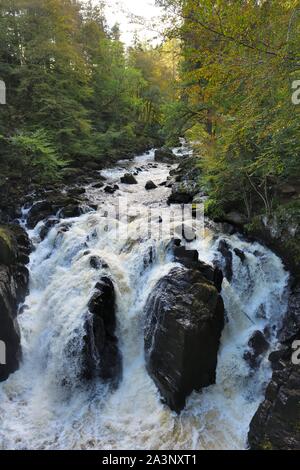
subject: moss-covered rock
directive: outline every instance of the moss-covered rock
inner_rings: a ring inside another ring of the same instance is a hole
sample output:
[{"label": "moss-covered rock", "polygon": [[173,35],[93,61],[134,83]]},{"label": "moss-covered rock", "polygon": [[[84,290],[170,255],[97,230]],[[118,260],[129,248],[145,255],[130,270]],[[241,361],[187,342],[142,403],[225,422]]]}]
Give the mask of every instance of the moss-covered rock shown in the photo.
[{"label": "moss-covered rock", "polygon": [[175,163],[176,157],[172,150],[170,148],[166,147],[162,147],[162,148],[156,150],[155,153],[155,161],[162,163]]},{"label": "moss-covered rock", "polygon": [[11,264],[16,260],[16,256],[15,241],[12,233],[7,226],[0,226],[0,264],[3,264],[7,266]]},{"label": "moss-covered rock", "polygon": [[201,182],[200,184],[201,171],[198,164],[198,157],[191,157],[182,159],[178,167],[170,172],[170,174],[172,177],[172,192],[168,200],[168,204],[187,204],[193,201],[194,196],[198,194],[201,190]]}]

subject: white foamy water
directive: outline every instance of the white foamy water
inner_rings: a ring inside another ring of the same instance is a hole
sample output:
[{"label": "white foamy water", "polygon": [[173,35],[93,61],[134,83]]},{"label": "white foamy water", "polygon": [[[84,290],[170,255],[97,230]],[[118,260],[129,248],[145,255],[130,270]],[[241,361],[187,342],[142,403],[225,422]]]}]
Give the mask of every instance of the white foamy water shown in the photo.
[{"label": "white foamy water", "polygon": [[[153,151],[130,162],[122,162],[119,167],[102,172],[110,181],[119,184],[120,189],[113,195],[106,195],[100,190],[88,188],[90,199],[99,204],[98,210],[75,219],[69,219],[70,229],[66,232],[59,230],[65,221],[53,228],[43,243],[38,241],[38,227],[29,233],[36,245],[30,261],[30,294],[26,300],[27,308],[19,318],[22,335],[23,361],[19,370],[0,386],[0,449],[245,449],[249,423],[263,396],[264,388],[270,376],[270,368],[266,357],[257,371],[251,370],[243,358],[248,341],[253,331],[271,326],[271,343],[275,345],[275,331],[286,308],[286,286],[288,278],[280,260],[273,253],[256,243],[251,244],[236,236],[226,236],[207,229],[188,247],[199,250],[200,259],[212,263],[219,255],[217,249],[219,240],[225,238],[230,246],[242,250],[246,256],[244,263],[235,254],[233,259],[234,275],[231,284],[224,280],[222,293],[226,307],[227,321],[222,338],[217,371],[217,383],[201,392],[192,394],[184,411],[179,417],[162,404],[156,388],[145,369],[143,345],[144,306],[148,297],[158,280],[176,266],[166,248],[168,241],[149,238],[147,224],[150,206],[157,217],[166,204],[169,189],[162,186],[148,192],[144,188],[146,181],[152,179],[157,185],[167,179],[170,168],[162,163],[153,168]],[[123,378],[117,390],[113,392],[98,380],[84,385],[78,378],[80,367],[80,353],[84,334],[83,321],[93,289],[102,274],[112,276],[117,295],[118,338],[123,358]],[[128,232],[118,239],[115,232],[125,230],[121,221],[108,224],[104,216],[108,209],[115,205],[117,199],[126,197],[132,212]],[[131,169],[138,166],[142,170],[137,174],[138,185],[128,186],[118,183],[125,171],[124,167]],[[89,262],[90,255],[99,255],[110,267],[99,271],[91,268]],[[152,247],[154,261],[148,267],[144,262]]]}]

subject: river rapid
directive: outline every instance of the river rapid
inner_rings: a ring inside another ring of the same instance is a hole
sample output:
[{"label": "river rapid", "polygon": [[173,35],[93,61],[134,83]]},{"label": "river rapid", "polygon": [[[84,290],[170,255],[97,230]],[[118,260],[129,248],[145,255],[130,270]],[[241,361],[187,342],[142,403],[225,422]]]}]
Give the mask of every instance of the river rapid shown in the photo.
[{"label": "river rapid", "polygon": [[[239,236],[220,233],[212,224],[199,233],[196,240],[188,244],[189,248],[198,250],[200,259],[210,264],[221,256],[217,249],[220,240],[226,240],[229,246],[243,251],[246,256],[245,262],[233,254],[233,278],[230,283],[224,278],[222,294],[226,310],[226,325],[223,332],[219,354],[216,384],[190,396],[184,411],[178,416],[162,404],[156,387],[146,372],[143,344],[144,307],[150,293],[159,279],[168,273],[176,264],[167,249],[168,240],[149,237],[147,222],[150,208],[158,219],[161,210],[167,209],[167,198],[171,190],[158,184],[166,181],[171,166],[164,164],[154,164],[154,151],[121,163],[118,167],[101,172],[111,184],[118,184],[120,189],[112,195],[105,194],[102,189],[86,188],[87,193],[98,209],[75,218],[62,221],[51,230],[45,240],[41,242],[38,235],[43,223],[28,232],[35,247],[30,259],[30,292],[19,320],[22,338],[23,359],[20,369],[5,382],[0,384],[0,449],[174,449],[178,450],[211,449],[246,449],[249,424],[262,399],[271,371],[266,355],[258,369],[252,370],[243,358],[249,338],[254,331],[269,328],[271,349],[276,347],[276,332],[287,307],[288,276],[278,256],[257,243],[251,243]],[[99,380],[86,384],[78,380],[79,355],[84,337],[84,316],[95,285],[102,274],[111,276],[117,292],[117,334],[123,358],[123,378],[117,390],[112,391]],[[117,201],[127,201],[129,208],[129,225],[106,220]],[[88,249],[91,254],[100,256],[107,264],[99,272],[91,268],[88,259],[84,254]],[[120,184],[120,176],[136,167],[140,168],[135,185]],[[150,191],[145,191],[145,183],[151,179],[158,187]],[[144,264],[150,248],[154,262]],[[61,230],[67,221],[69,231]]]}]

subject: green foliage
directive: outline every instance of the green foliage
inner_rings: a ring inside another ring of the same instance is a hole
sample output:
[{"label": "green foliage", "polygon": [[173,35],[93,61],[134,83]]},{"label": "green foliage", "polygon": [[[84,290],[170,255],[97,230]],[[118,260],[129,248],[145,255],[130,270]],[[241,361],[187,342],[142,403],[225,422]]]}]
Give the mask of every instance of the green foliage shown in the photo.
[{"label": "green foliage", "polygon": [[214,219],[212,220],[222,220],[222,219],[224,215],[224,211],[222,210],[222,206],[215,199],[211,198],[210,198],[205,201],[204,210],[207,217]]},{"label": "green foliage", "polygon": [[165,127],[172,140],[175,128],[182,130],[188,138],[194,142],[195,150],[201,160],[204,177],[203,182],[215,204],[225,212],[233,208],[241,210],[250,218],[256,213],[272,214],[281,198],[278,189],[284,183],[296,184],[300,174],[300,108],[291,104],[292,81],[299,78],[300,18],[296,0],[276,2],[249,0],[239,0],[232,2],[225,0],[160,0],[160,4],[166,8],[173,26],[169,34],[181,39],[181,65],[178,104],[170,106],[165,119]]},{"label": "green foliage", "polygon": [[31,132],[17,134],[9,138],[9,143],[12,147],[12,151],[16,164],[29,174],[35,174],[40,175],[47,180],[51,180],[58,177],[58,171],[66,164],[58,156],[54,145],[45,130],[39,129],[38,130]]},{"label": "green foliage", "polygon": [[169,52],[170,47],[152,48],[137,42],[126,52],[122,43],[118,26],[109,29],[104,14],[104,1],[95,6],[91,2],[68,0],[2,0],[0,7],[0,76],[7,85],[7,105],[1,107],[0,122],[1,147],[0,171],[7,174],[10,161],[14,160],[15,172],[27,175],[34,174],[46,179],[58,174],[63,162],[75,161],[84,167],[86,161],[94,160],[98,162],[129,155],[147,145],[153,145],[160,140],[161,109],[171,97],[169,80],[175,69],[175,63],[167,60],[161,51]]},{"label": "green foliage", "polygon": [[0,227],[0,241],[7,246],[7,247],[10,251],[12,248],[12,244],[11,235],[7,229],[1,226]]},{"label": "green foliage", "polygon": [[163,118],[162,122],[163,130],[163,135],[166,136],[166,142],[168,145],[172,145],[176,146],[178,143],[178,137],[185,135],[185,133],[190,123],[189,124],[188,116],[186,112],[186,108],[184,104],[180,101],[174,101],[166,103],[163,109]]},{"label": "green foliage", "polygon": [[97,137],[97,145],[99,146],[100,152],[101,157],[105,157],[108,153],[111,159],[116,160],[114,159],[120,158],[121,155],[125,156],[134,152],[135,148],[135,141],[136,137],[133,125],[128,124],[128,125],[119,130],[113,127],[109,128],[106,133],[100,134]]}]

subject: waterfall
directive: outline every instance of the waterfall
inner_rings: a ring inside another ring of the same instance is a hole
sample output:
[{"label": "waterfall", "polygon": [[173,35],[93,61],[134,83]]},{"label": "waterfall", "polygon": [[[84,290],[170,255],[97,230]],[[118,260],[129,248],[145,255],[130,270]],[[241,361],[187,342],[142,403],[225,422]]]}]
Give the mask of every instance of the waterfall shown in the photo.
[{"label": "waterfall", "polygon": [[[170,190],[162,185],[147,193],[144,182],[151,179],[158,185],[166,180],[170,170],[166,164],[153,165],[153,151],[131,161],[123,162],[116,168],[101,172],[112,183],[118,183],[120,188],[114,195],[107,195],[91,186],[86,189],[90,198],[98,206],[98,210],[75,218],[62,221],[51,230],[43,242],[38,237],[42,222],[29,234],[35,246],[30,262],[30,293],[26,300],[26,307],[19,319],[22,337],[23,361],[19,370],[0,386],[0,449],[245,449],[249,423],[259,404],[271,373],[267,355],[257,369],[251,369],[243,357],[249,338],[254,331],[268,329],[271,347],[276,347],[276,332],[287,305],[287,287],[288,275],[277,255],[257,243],[249,243],[237,235],[228,236],[208,227],[201,236],[187,246],[198,251],[200,259],[209,263],[220,261],[219,240],[226,240],[233,253],[233,278],[230,283],[224,278],[222,293],[226,309],[227,322],[222,337],[217,373],[217,383],[198,393],[193,393],[181,415],[177,416],[162,404],[156,388],[145,369],[143,345],[144,305],[156,282],[177,265],[167,249],[167,240],[148,238],[147,219],[150,206],[155,218],[166,205],[166,200]],[[117,298],[117,334],[123,358],[123,378],[117,390],[112,391],[98,379],[85,384],[78,380],[84,331],[84,317],[95,285],[102,274],[111,277],[115,286]],[[118,199],[126,198],[130,209],[128,231],[125,222],[107,219],[107,215]],[[120,176],[137,167],[142,168],[136,176],[138,185],[127,186],[119,183]],[[91,269],[88,255],[97,255],[105,262],[100,270]],[[241,250],[245,255],[243,262],[233,249]],[[150,249],[153,263],[145,263]],[[126,234],[118,237],[126,227]]]}]

